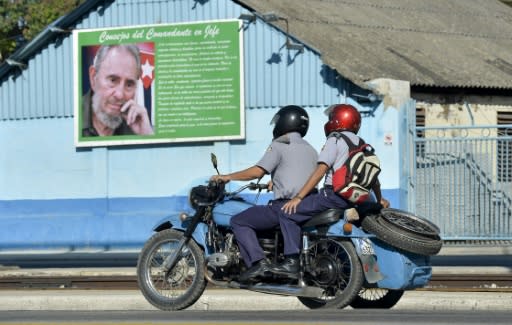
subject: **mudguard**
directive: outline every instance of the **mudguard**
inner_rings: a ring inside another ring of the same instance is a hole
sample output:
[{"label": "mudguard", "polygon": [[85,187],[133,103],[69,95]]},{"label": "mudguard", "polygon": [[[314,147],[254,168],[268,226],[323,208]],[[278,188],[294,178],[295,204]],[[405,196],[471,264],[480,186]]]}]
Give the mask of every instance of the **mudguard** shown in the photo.
[{"label": "mudguard", "polygon": [[371,241],[369,238],[365,237],[366,238],[352,238],[353,243],[355,247],[363,268],[363,272],[368,283],[375,283],[385,278],[384,277],[380,270],[377,259],[376,254]]},{"label": "mudguard", "polygon": [[[190,221],[189,219],[182,221],[179,216],[179,214],[174,214],[166,217],[160,220],[153,229],[156,232],[166,229],[170,228],[179,230],[184,232],[188,226]],[[194,241],[204,249],[205,256],[209,256],[211,253],[210,249],[206,243],[206,238],[208,230],[208,226],[204,223],[200,222],[197,226],[192,235]]]}]

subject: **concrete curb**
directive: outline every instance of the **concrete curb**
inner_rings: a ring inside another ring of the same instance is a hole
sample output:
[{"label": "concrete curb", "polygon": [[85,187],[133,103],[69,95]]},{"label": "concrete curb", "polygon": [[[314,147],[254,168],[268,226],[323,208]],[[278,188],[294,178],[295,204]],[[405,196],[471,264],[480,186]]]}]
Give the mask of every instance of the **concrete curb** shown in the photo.
[{"label": "concrete curb", "polygon": [[[96,267],[74,268],[38,268],[28,269],[13,267],[4,267],[0,265],[0,278],[13,277],[21,278],[28,277],[61,277],[65,276],[84,277],[107,276],[136,276],[136,267],[114,267],[108,268]],[[492,266],[494,267],[484,266],[432,266],[432,273],[435,275],[472,274],[512,274],[512,268],[503,266]]]}]

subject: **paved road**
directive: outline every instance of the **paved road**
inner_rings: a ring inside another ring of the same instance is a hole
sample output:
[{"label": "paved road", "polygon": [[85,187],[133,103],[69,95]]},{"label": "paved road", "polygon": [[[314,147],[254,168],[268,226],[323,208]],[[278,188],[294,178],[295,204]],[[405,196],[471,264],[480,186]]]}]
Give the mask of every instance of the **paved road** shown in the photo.
[{"label": "paved road", "polygon": [[479,310],[473,311],[443,311],[437,310],[436,312],[421,310],[374,310],[370,312],[363,310],[311,310],[299,311],[295,310],[251,311],[189,311],[169,312],[147,311],[68,311],[0,312],[0,323],[5,324],[71,324],[92,324],[96,325],[119,324],[144,325],[153,324],[185,324],[189,325],[220,324],[277,324],[309,324],[378,325],[414,324],[419,325],[456,325],[479,324],[509,325],[512,316],[512,312]]}]

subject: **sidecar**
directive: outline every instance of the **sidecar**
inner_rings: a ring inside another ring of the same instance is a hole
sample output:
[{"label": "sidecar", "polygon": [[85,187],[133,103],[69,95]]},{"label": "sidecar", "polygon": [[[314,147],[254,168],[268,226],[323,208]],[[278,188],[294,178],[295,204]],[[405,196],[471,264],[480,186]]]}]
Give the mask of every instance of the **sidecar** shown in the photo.
[{"label": "sidecar", "polygon": [[[375,283],[375,287],[393,290],[409,290],[423,287],[428,284],[432,276],[432,268],[430,262],[430,256],[427,256],[401,251],[383,242],[376,238],[371,238],[375,253],[377,270],[381,275],[381,279]],[[369,282],[367,286],[372,286]]]},{"label": "sidecar", "polygon": [[365,287],[369,287],[382,288],[392,290],[408,290],[423,287],[430,281],[432,274],[432,270],[430,262],[430,256],[417,254],[402,250],[385,243],[374,235],[363,230],[363,229],[342,219],[330,226],[326,233],[329,237],[348,238],[352,241],[363,267],[365,278]]},{"label": "sidecar", "polygon": [[432,269],[429,255],[414,253],[396,247],[384,242],[375,235],[366,231],[361,227],[342,219],[329,227],[326,235],[345,240],[350,239],[355,247],[363,269],[364,277],[363,287],[359,294],[349,305],[354,308],[390,308],[396,304],[402,296],[405,290],[410,290],[425,287],[432,278]]},{"label": "sidecar", "polygon": [[353,308],[391,308],[398,303],[406,290],[411,290],[424,287],[428,284],[432,276],[432,269],[430,261],[430,256],[416,254],[400,250],[383,242],[375,237],[368,238],[372,245],[374,255],[360,255],[360,257],[365,275],[365,280],[362,288],[358,295],[349,305]]}]

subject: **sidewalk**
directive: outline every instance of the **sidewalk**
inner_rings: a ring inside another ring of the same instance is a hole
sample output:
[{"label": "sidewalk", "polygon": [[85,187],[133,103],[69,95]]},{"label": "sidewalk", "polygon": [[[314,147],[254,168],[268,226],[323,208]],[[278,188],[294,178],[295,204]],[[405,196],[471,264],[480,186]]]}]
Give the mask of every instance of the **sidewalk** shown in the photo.
[{"label": "sidewalk", "polygon": [[[157,310],[147,302],[139,291],[135,290],[32,290],[0,291],[0,311],[72,310],[80,311],[153,310]],[[393,309],[408,310],[500,310],[512,311],[512,292],[444,292],[416,290],[407,292]],[[243,290],[227,289],[206,290],[200,300],[186,310],[307,310],[296,297],[277,296]]]}]

